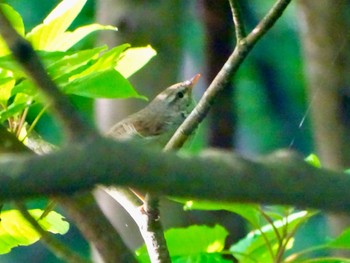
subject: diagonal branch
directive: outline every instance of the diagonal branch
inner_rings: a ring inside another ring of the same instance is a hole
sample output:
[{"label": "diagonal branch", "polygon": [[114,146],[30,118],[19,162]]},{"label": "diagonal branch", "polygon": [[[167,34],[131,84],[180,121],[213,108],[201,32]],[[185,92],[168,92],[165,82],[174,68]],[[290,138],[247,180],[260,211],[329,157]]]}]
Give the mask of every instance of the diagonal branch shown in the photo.
[{"label": "diagonal branch", "polygon": [[95,134],[91,127],[84,121],[80,115],[75,109],[66,96],[63,95],[59,90],[56,85],[47,74],[45,69],[38,56],[28,41],[18,34],[14,28],[13,28],[0,7],[0,33],[7,44],[12,53],[15,58],[21,65],[37,86],[44,94],[50,105],[52,105],[54,112],[58,118],[60,120],[67,135],[70,140],[81,140],[86,136]]},{"label": "diagonal branch", "polygon": [[237,71],[239,67],[256,43],[272,26],[282,14],[285,9],[292,0],[278,0],[275,4],[257,26],[252,31],[247,37],[242,39],[236,46],[233,52],[230,56],[227,61],[212,82],[195,108],[188,117],[177,130],[165,147],[166,150],[177,149],[181,147],[187,139],[204,119],[208,113],[217,95],[226,85]]}]

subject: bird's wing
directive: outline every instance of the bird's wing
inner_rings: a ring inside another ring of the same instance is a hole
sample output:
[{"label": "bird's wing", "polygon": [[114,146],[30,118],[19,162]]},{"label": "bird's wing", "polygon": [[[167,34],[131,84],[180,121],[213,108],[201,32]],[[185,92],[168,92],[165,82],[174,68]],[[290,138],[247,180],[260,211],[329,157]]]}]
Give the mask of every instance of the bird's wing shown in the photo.
[{"label": "bird's wing", "polygon": [[109,130],[108,136],[118,139],[124,140],[142,138],[152,138],[157,136],[163,133],[165,129],[164,125],[155,125],[159,122],[155,122],[149,123],[147,121],[137,118],[132,119],[127,118],[127,119],[118,123]]}]

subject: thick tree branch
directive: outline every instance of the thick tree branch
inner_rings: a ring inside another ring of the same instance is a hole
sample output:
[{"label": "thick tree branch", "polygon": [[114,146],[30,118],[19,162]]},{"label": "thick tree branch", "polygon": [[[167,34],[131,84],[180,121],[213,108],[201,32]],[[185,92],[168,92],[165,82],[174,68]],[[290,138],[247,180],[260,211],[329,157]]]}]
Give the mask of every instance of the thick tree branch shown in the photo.
[{"label": "thick tree branch", "polygon": [[28,41],[18,34],[12,26],[4,14],[0,7],[0,33],[7,44],[13,55],[25,70],[28,75],[41,90],[46,97],[48,103],[52,105],[55,114],[61,122],[70,140],[83,140],[88,135],[94,135],[93,129],[87,124],[88,122],[84,121],[80,115],[75,109],[66,96],[63,95],[59,90],[56,85],[47,74],[45,69],[38,56]]},{"label": "thick tree branch", "polygon": [[[77,191],[91,189],[97,184],[128,186],[159,194],[174,196],[232,202],[254,202],[270,204],[283,204],[332,210],[337,210],[350,212],[350,177],[343,174],[310,166],[301,159],[290,153],[278,154],[256,161],[252,161],[233,154],[218,153],[217,158],[207,157],[182,158],[172,153],[164,153],[142,148],[137,145],[117,142],[107,139],[100,138],[85,144],[74,144],[66,148],[44,156],[18,155],[14,158],[0,158],[0,200],[8,200],[38,197],[44,195],[53,195],[70,194]],[[50,169],[46,168],[50,163]]]},{"label": "thick tree branch", "polygon": [[261,21],[252,31],[247,37],[242,39],[236,46],[233,52],[218,74],[212,82],[195,108],[188,117],[178,129],[165,147],[166,150],[182,148],[181,147],[187,139],[203,120],[208,113],[217,95],[225,86],[230,80],[246,57],[257,42],[272,26],[282,14],[285,9],[292,0],[278,0],[275,4]]}]

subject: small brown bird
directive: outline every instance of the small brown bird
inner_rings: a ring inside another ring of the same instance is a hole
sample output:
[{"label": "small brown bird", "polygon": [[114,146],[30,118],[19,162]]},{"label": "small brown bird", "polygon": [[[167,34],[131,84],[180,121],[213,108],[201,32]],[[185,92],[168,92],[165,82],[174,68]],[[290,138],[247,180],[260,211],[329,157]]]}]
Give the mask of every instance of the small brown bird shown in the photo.
[{"label": "small brown bird", "polygon": [[[164,90],[155,97],[146,107],[122,120],[113,126],[107,134],[107,136],[120,140],[136,140],[141,143],[145,143],[154,147],[163,147],[194,108],[195,103],[192,97],[192,89],[198,81],[200,77],[200,74],[196,74],[193,78],[173,85]],[[129,188],[141,201],[144,201],[144,195],[135,189]],[[110,195],[113,196],[113,187],[104,190]]]},{"label": "small brown bird", "polygon": [[141,142],[150,142],[151,144],[163,147],[181,124],[191,112],[195,105],[192,95],[192,89],[200,77],[200,74],[196,74],[192,79],[172,85],[160,93],[143,109],[131,115],[114,125],[106,135],[120,140],[126,140],[130,139],[141,140]]}]

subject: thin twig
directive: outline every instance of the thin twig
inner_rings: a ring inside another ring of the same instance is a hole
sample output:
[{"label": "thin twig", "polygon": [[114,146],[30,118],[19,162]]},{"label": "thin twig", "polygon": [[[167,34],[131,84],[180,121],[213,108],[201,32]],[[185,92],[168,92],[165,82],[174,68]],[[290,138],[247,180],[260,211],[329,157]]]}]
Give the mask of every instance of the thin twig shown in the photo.
[{"label": "thin twig", "polygon": [[240,1],[236,0],[229,0],[230,5],[233,18],[234,26],[235,24],[236,43],[239,43],[242,39],[246,37],[245,27],[244,26],[243,20],[241,16],[241,12],[240,7],[238,2]]},{"label": "thin twig", "polygon": [[278,241],[280,247],[282,245],[283,239],[280,234],[278,229],[276,227],[271,217],[267,214],[265,212],[261,206],[259,206],[259,211],[261,214],[271,226],[273,230]]},{"label": "thin twig", "polygon": [[65,245],[53,237],[49,232],[45,231],[31,214],[27,210],[24,204],[16,201],[16,206],[24,218],[28,221],[41,237],[41,242],[49,248],[49,250],[53,251],[55,255],[66,262],[77,263],[86,263],[92,261],[83,258],[79,255],[70,249]]},{"label": "thin twig", "polygon": [[27,106],[24,110],[20,118],[20,120],[18,124],[17,129],[16,136],[19,137],[22,129],[25,122],[25,120],[27,116],[29,110],[29,106]]},{"label": "thin twig", "polygon": [[163,229],[160,218],[159,205],[159,196],[153,194],[147,193],[144,204],[144,209],[146,216],[146,228],[143,232],[143,236],[145,240],[148,252],[149,252],[150,259],[152,263],[164,263],[171,262],[170,255],[165,238]]},{"label": "thin twig", "polygon": [[61,122],[67,135],[69,140],[82,140],[87,136],[95,135],[96,134],[92,128],[87,124],[88,122],[84,121],[80,115],[75,109],[66,96],[61,93],[55,84],[48,75],[36,52],[33,49],[30,43],[17,33],[17,32],[11,25],[0,7],[0,33],[7,44],[13,55],[25,70],[37,86],[44,93],[49,104],[51,104],[56,115]]},{"label": "thin twig", "polygon": [[179,149],[187,139],[204,119],[208,113],[218,94],[225,86],[236,72],[243,61],[257,42],[272,26],[282,14],[285,9],[292,0],[278,0],[268,13],[246,38],[241,39],[227,61],[212,82],[195,108],[188,117],[177,130],[165,147],[166,150]]},{"label": "thin twig", "polygon": [[270,29],[283,13],[284,11],[291,1],[292,0],[278,0],[272,7],[264,17],[258,24],[251,32],[247,37],[247,41],[248,45],[255,45],[258,40]]}]

